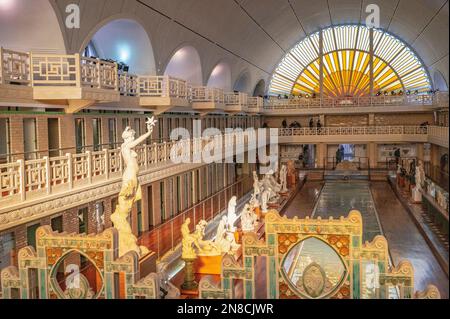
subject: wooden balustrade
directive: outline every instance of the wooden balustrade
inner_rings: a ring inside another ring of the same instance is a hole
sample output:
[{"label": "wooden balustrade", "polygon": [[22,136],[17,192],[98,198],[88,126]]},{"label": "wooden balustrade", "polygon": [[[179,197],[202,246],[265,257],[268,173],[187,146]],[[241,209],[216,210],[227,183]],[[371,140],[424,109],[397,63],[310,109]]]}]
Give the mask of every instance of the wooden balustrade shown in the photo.
[{"label": "wooden balustrade", "polygon": [[329,108],[352,107],[367,107],[382,106],[405,105],[419,106],[428,105],[439,105],[448,106],[448,92],[440,92],[436,94],[414,95],[405,95],[397,96],[387,95],[368,97],[358,97],[354,98],[350,97],[340,98],[311,98],[297,97],[285,99],[281,98],[271,98],[267,100],[264,109],[288,109]]},{"label": "wooden balustrade", "polygon": [[419,126],[366,126],[362,127],[333,127],[311,128],[294,128],[280,129],[279,136],[303,136],[326,135],[339,135],[343,136],[350,135],[427,135],[429,127]]},{"label": "wooden balustrade", "polygon": [[198,86],[200,87],[191,87],[191,98],[192,102],[204,102],[225,103],[225,97],[223,89],[207,87],[203,86]]},{"label": "wooden balustrade", "polygon": [[29,54],[10,50],[4,49],[0,47],[0,84],[10,84],[29,85],[30,81],[30,65]]},{"label": "wooden balustrade", "polygon": [[187,82],[183,80],[167,76],[140,76],[138,79],[138,92],[139,96],[144,97],[167,97],[187,99],[188,97],[188,89]]}]

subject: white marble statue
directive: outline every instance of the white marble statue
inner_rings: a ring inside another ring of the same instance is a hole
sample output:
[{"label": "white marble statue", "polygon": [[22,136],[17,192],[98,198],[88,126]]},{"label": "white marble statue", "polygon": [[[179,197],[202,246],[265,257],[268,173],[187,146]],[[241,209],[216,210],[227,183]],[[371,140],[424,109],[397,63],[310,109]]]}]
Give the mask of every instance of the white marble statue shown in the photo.
[{"label": "white marble statue", "polygon": [[288,192],[287,185],[287,166],[283,164],[280,170],[280,179],[281,189],[281,193],[286,193]]},{"label": "white marble statue", "polygon": [[257,218],[256,214],[253,211],[253,209],[250,203],[244,206],[244,208],[241,213],[241,221],[242,231],[245,232],[254,232],[256,224]]},{"label": "white marble statue", "polygon": [[423,187],[425,180],[425,173],[421,161],[419,161],[418,164],[415,169],[415,184],[416,184],[412,191],[412,195],[414,203],[415,202],[421,202],[422,200],[422,193]]},{"label": "white marble statue", "polygon": [[273,171],[270,170],[264,177],[262,182],[264,189],[266,189],[270,188],[275,192],[277,193],[281,191],[281,185],[277,183],[274,177],[273,176]]},{"label": "white marble statue", "polygon": [[128,220],[131,213],[132,207],[135,202],[140,200],[142,196],[141,189],[138,179],[139,166],[137,160],[137,154],[134,150],[135,147],[143,142],[150,136],[157,121],[153,117],[147,119],[147,133],[135,139],[136,132],[129,127],[126,127],[122,135],[124,142],[121,146],[121,155],[123,159],[125,168],[122,177],[122,186],[119,194],[118,201],[115,211],[111,216],[111,220],[114,226],[117,230],[119,234],[119,257],[130,251],[135,251],[141,256],[148,254],[148,249],[142,246],[140,248],[137,243],[137,239],[134,235]]},{"label": "white marble statue", "polygon": [[268,204],[270,199],[271,193],[272,192],[270,188],[266,188],[268,189],[264,189],[264,190],[261,194],[261,209],[262,213],[267,213],[268,211]]},{"label": "white marble statue", "polygon": [[236,243],[233,231],[230,231],[228,217],[224,215],[218,225],[216,236],[214,242],[215,246],[220,250],[222,254],[228,253],[232,253],[236,252],[240,245]]},{"label": "white marble statue", "polygon": [[259,196],[261,192],[262,183],[260,182],[257,174],[256,171],[253,171],[253,188],[254,194],[255,196]]},{"label": "white marble statue", "polygon": [[258,198],[255,193],[253,193],[249,202],[251,206],[252,209],[255,209],[260,207],[260,202]]},{"label": "white marble statue", "polygon": [[237,198],[238,197],[234,196],[230,199],[228,206],[227,217],[229,229],[230,231],[234,232],[236,229],[234,225],[237,219],[236,208],[237,202]]}]

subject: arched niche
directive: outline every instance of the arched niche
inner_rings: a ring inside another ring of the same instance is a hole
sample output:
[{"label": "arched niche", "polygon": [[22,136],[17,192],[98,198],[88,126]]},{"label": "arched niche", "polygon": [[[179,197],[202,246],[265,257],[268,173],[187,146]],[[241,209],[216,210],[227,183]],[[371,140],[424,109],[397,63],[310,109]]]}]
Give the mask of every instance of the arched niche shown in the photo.
[{"label": "arched niche", "polygon": [[108,59],[112,59],[118,62],[122,62],[128,65],[130,73],[146,75],[152,75],[156,74],[155,61],[153,49],[147,33],[143,27],[136,21],[129,19],[116,19],[102,26],[93,36],[89,45],[94,47],[99,58]]},{"label": "arched niche", "polygon": [[233,89],[235,91],[243,92],[248,93],[250,92],[250,85],[251,81],[249,72],[245,72],[241,74],[235,83]]},{"label": "arched niche", "polygon": [[261,96],[261,97],[265,95],[265,87],[266,85],[264,80],[262,78],[256,85],[253,92],[253,96]]},{"label": "arched niche", "polygon": [[192,85],[196,85],[200,86],[203,85],[202,71],[201,60],[199,55],[197,51],[194,47],[190,46],[184,46],[176,51],[171,58],[165,69],[164,75],[168,75],[188,81]]},{"label": "arched niche", "polygon": [[28,51],[51,53],[64,54],[66,51],[64,40],[56,14],[53,8],[48,0],[0,0],[0,43],[3,48],[24,52],[30,52]]},{"label": "arched niche", "polygon": [[433,74],[433,80],[434,88],[435,90],[444,91],[448,91],[448,85],[443,76],[439,71],[435,71]]},{"label": "arched niche", "polygon": [[207,84],[208,87],[213,87],[220,88],[227,92],[232,90],[231,85],[231,70],[230,66],[226,63],[224,62],[220,62],[222,63],[217,64],[212,71],[208,81]]}]

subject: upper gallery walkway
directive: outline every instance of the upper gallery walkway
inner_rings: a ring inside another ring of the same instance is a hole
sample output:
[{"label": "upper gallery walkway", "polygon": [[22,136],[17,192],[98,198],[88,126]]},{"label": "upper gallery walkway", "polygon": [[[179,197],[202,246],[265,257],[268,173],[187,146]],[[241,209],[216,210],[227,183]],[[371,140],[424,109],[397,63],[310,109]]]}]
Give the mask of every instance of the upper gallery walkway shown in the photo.
[{"label": "upper gallery walkway", "polygon": [[286,99],[272,97],[265,100],[261,97],[251,97],[241,92],[225,92],[219,88],[203,86],[194,86],[184,80],[168,76],[146,75],[136,75],[120,70],[117,63],[100,59],[84,57],[78,54],[68,55],[42,54],[19,52],[0,48],[0,104],[14,103],[15,106],[50,107],[64,108],[66,113],[74,113],[89,107],[100,107],[108,109],[137,110],[147,110],[158,114],[169,111],[195,111],[204,114],[212,112],[245,113],[256,113],[270,115],[326,114],[345,113],[410,112],[423,112],[448,107],[448,92],[440,92],[436,94],[418,95],[394,95],[354,98],[302,98],[298,97]]},{"label": "upper gallery walkway", "polygon": [[325,143],[342,143],[373,142],[388,142],[397,143],[412,142],[431,143],[448,148],[449,144],[448,136],[449,132],[449,127],[429,126],[362,126],[358,127],[332,127],[310,128],[288,128],[279,130],[279,144],[302,144]]}]

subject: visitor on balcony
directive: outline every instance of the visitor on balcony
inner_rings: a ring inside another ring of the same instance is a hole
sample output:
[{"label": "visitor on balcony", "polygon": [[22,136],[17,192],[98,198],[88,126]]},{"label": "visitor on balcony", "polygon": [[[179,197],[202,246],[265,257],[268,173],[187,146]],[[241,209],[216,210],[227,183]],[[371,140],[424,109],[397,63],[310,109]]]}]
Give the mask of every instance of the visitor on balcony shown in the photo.
[{"label": "visitor on balcony", "polygon": [[396,165],[398,165],[400,160],[400,148],[397,148],[394,153],[395,161],[396,161]]},{"label": "visitor on balcony", "polygon": [[282,122],[282,127],[283,129],[288,128],[288,125],[286,120],[285,118]]},{"label": "visitor on balcony", "polygon": [[309,122],[309,127],[311,130],[314,126],[314,121],[312,117]]}]

